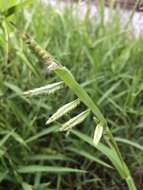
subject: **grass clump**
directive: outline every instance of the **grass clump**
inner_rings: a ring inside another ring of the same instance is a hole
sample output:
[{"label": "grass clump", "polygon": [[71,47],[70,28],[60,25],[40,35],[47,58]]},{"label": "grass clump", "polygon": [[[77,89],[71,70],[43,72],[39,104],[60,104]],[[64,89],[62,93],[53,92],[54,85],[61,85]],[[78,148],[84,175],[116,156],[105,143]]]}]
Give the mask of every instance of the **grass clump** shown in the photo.
[{"label": "grass clump", "polygon": [[[0,152],[1,159],[0,166],[1,175],[0,180],[0,189],[5,189],[9,187],[15,189],[19,188],[24,190],[29,188],[34,189],[96,189],[127,189],[127,186],[113,169],[109,171],[109,167],[112,168],[111,164],[102,154],[110,155],[113,165],[120,162],[115,150],[110,149],[101,143],[96,146],[93,141],[90,135],[94,133],[95,127],[90,115],[83,124],[79,126],[80,132],[73,129],[67,138],[64,134],[58,132],[59,127],[59,123],[51,124],[51,126],[45,128],[45,122],[53,113],[59,107],[73,100],[75,96],[73,92],[66,89],[61,89],[56,95],[44,95],[38,96],[28,99],[23,96],[21,89],[32,89],[47,84],[53,83],[59,79],[46,69],[48,67],[43,65],[40,60],[35,57],[23,43],[15,31],[10,33],[9,38],[8,49],[5,39],[7,38],[6,33],[7,23],[4,22],[4,30],[1,29],[1,41],[0,54],[1,52],[0,94],[1,98],[0,103],[0,132],[1,138],[0,143],[1,147]],[[103,27],[103,23],[94,22],[86,18],[86,22],[74,16],[71,9],[66,9],[60,14],[50,7],[46,8],[41,5],[36,5],[30,13],[25,10],[17,15],[15,21],[16,25],[31,34],[42,47],[52,54],[55,59],[70,69],[76,78],[96,103],[106,118],[110,128],[121,144],[120,148],[124,159],[127,163],[133,175],[134,180],[139,189],[142,185],[140,178],[142,175],[142,152],[141,145],[142,139],[141,134],[143,125],[142,124],[143,109],[142,102],[142,75],[143,71],[142,54],[142,38],[136,39],[132,39],[128,36],[129,32],[124,32],[114,22],[110,24],[110,27]],[[68,120],[85,110],[85,105],[80,104],[75,111],[61,118],[61,122]],[[108,136],[104,134],[106,138],[101,141],[108,142]],[[122,170],[120,163],[117,169]],[[95,147],[102,152],[96,151]],[[48,175],[49,171],[53,174]]]}]

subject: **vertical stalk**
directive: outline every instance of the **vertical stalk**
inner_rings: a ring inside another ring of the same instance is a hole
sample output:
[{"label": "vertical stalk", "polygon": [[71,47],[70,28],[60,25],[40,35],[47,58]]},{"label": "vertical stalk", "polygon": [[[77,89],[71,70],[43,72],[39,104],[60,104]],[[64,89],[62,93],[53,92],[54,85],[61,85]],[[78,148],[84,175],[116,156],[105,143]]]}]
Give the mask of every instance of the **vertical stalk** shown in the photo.
[{"label": "vertical stalk", "polygon": [[130,178],[126,179],[127,184],[130,190],[137,190],[137,189],[132,178],[133,177],[128,177]]}]

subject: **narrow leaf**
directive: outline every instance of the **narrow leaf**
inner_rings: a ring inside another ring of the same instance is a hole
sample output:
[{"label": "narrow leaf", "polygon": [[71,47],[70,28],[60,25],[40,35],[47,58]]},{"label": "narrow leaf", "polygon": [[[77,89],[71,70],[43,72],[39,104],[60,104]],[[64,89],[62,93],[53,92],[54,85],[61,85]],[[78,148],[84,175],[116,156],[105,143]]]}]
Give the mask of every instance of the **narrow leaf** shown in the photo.
[{"label": "narrow leaf", "polygon": [[27,143],[37,140],[42,137],[49,134],[50,133],[54,132],[55,131],[60,127],[56,125],[51,127],[50,127],[41,131],[38,133],[37,133],[33,136],[26,140],[26,144]]},{"label": "narrow leaf", "polygon": [[85,120],[88,115],[89,115],[90,111],[89,109],[85,111],[74,117],[68,121],[64,124],[62,126],[59,130],[61,131],[65,131],[72,128]]},{"label": "narrow leaf", "polygon": [[72,133],[79,138],[85,142],[89,144],[97,149],[101,152],[108,157],[115,167],[119,173],[121,177],[124,177],[124,170],[121,162],[117,154],[114,149],[109,148],[105,145],[104,144],[99,142],[96,146],[94,142],[93,144],[93,142],[92,138],[91,138],[84,134],[76,130],[72,130],[71,133]]},{"label": "narrow leaf", "polygon": [[66,156],[59,154],[50,155],[48,154],[37,154],[35,155],[31,155],[26,158],[26,160],[30,160],[34,161],[43,160],[41,161],[48,160],[63,160],[61,161],[65,160],[63,161],[69,161],[70,160],[71,162],[72,159]]},{"label": "narrow leaf", "polygon": [[66,167],[54,166],[45,166],[35,165],[31,165],[29,166],[23,166],[19,167],[18,172],[21,173],[31,173],[40,172],[53,173],[57,173],[55,174],[60,173],[72,173],[70,172],[74,173],[73,172],[77,173],[81,172],[80,173],[86,172],[83,170],[70,168]]},{"label": "narrow leaf", "polygon": [[25,92],[24,93],[25,96],[35,96],[41,94],[47,94],[45,93],[50,94],[51,94],[57,91],[62,88],[63,88],[63,84],[65,83],[61,82],[58,82],[56,83],[55,83],[48,85],[33,89],[34,90],[29,90]]},{"label": "narrow leaf", "polygon": [[142,151],[143,151],[143,146],[137,143],[127,139],[116,137],[118,138],[115,138],[117,142],[125,143],[126,144],[134,147]]},{"label": "narrow leaf", "polygon": [[15,140],[16,141],[20,144],[28,148],[28,147],[25,141],[24,140],[18,133],[14,132],[13,131],[12,136]]},{"label": "narrow leaf", "polygon": [[120,81],[116,83],[110,88],[105,92],[103,94],[99,100],[98,101],[98,105],[101,104],[105,99],[106,101],[106,97],[107,99],[111,93],[118,88],[121,83],[121,81]]},{"label": "narrow leaf", "polygon": [[81,149],[77,148],[77,149],[72,147],[70,148],[69,149],[69,150],[75,152],[75,153],[85,157],[86,158],[93,161],[98,163],[106,167],[111,168],[112,168],[112,166],[101,160],[97,158],[93,155],[88,152],[87,151],[80,148]]},{"label": "narrow leaf", "polygon": [[0,141],[0,147],[2,147],[6,142],[12,134],[12,132],[9,132],[8,134],[3,137]]},{"label": "narrow leaf", "polygon": [[67,113],[71,111],[75,108],[80,104],[80,100],[79,99],[75,99],[77,100],[71,102],[67,104],[66,104],[60,108],[47,120],[46,124],[49,124],[58,119]]}]

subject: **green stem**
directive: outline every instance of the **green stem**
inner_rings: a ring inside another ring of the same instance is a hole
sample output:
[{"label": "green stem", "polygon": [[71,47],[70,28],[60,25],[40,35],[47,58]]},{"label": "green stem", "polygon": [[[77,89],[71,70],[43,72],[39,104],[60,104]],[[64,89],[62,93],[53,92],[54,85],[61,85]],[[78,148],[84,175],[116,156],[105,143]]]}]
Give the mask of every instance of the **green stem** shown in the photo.
[{"label": "green stem", "polygon": [[136,186],[135,185],[134,181],[126,164],[124,161],[120,151],[116,142],[110,130],[109,129],[109,133],[108,134],[110,138],[110,140],[112,144],[115,149],[117,154],[118,154],[118,156],[120,159],[122,166],[123,166],[124,176],[123,176],[128,186],[129,190],[137,190]]},{"label": "green stem", "polygon": [[137,190],[137,189],[131,176],[127,179],[126,178],[126,182],[128,186],[129,190]]}]

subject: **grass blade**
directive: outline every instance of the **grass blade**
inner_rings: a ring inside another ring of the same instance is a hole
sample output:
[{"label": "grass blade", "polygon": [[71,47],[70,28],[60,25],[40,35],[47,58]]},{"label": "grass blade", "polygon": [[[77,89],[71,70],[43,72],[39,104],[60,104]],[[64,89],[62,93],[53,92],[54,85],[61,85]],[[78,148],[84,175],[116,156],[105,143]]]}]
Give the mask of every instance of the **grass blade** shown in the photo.
[{"label": "grass blade", "polygon": [[84,134],[76,130],[72,130],[71,133],[72,133],[79,138],[85,142],[89,144],[100,151],[101,152],[108,157],[111,162],[112,162],[114,166],[117,170],[119,172],[120,176],[124,178],[124,170],[121,162],[115,150],[107,147],[107,146],[101,143],[98,143],[96,146],[93,142],[92,138],[91,138]]},{"label": "grass blade", "polygon": [[88,152],[82,149],[76,148],[71,147],[70,149],[69,147],[69,150],[74,152],[75,153],[85,157],[86,158],[93,161],[98,163],[99,164],[103,165],[105,167],[112,168],[112,166],[101,160],[97,158]]},{"label": "grass blade", "polygon": [[59,154],[50,155],[48,154],[37,154],[35,155],[31,155],[33,156],[29,155],[31,156],[26,159],[29,160],[35,161],[42,160],[61,160],[64,161],[62,160],[67,161],[72,160],[72,159],[66,156]]},{"label": "grass blade", "polygon": [[55,174],[60,173],[85,173],[85,171],[83,170],[70,168],[66,167],[52,166],[45,166],[35,165],[31,165],[29,166],[20,166],[18,170],[16,170],[20,173],[31,173],[40,172],[53,173],[57,173]]},{"label": "grass blade", "polygon": [[115,137],[116,141],[129,145],[134,147],[142,151],[143,151],[143,146],[142,146],[137,143],[130,140],[129,140],[122,138],[116,137],[116,139]]},{"label": "grass blade", "polygon": [[26,140],[26,143],[29,143],[38,139],[46,135],[47,135],[52,132],[56,131],[59,127],[60,126],[55,125],[51,127],[43,130],[38,133],[35,135]]}]

